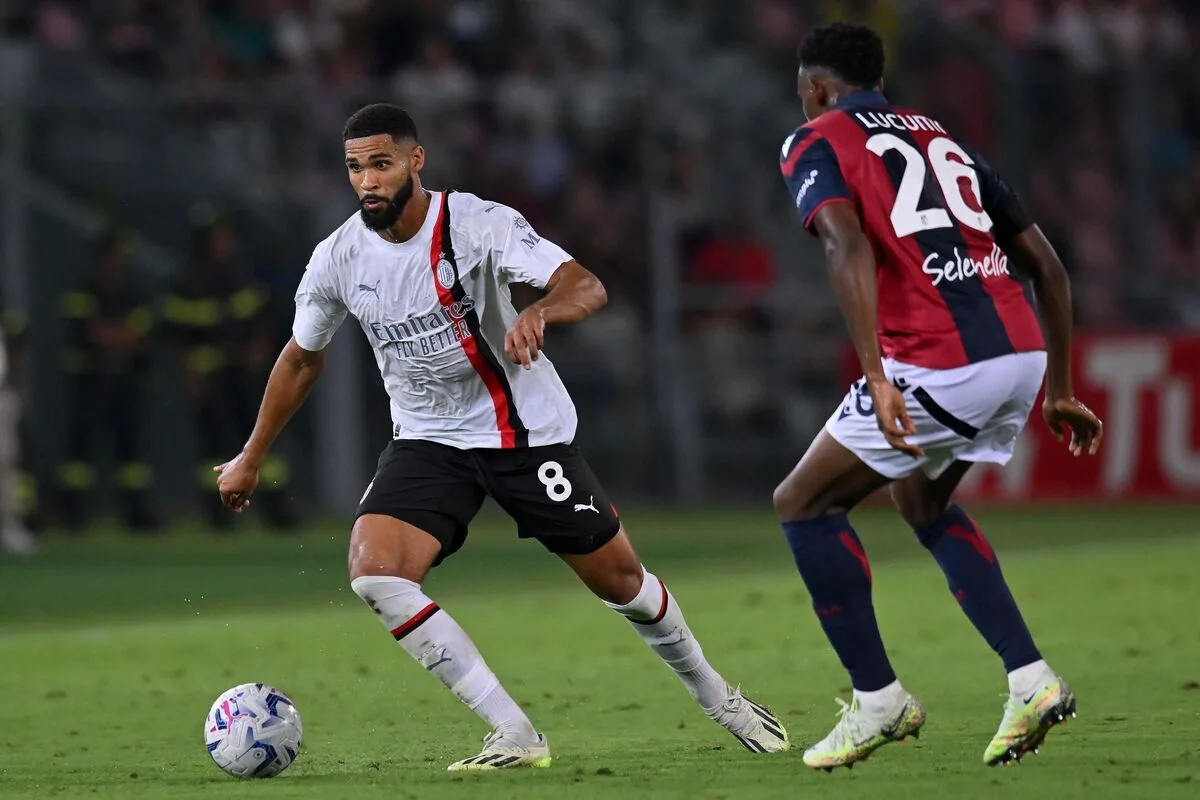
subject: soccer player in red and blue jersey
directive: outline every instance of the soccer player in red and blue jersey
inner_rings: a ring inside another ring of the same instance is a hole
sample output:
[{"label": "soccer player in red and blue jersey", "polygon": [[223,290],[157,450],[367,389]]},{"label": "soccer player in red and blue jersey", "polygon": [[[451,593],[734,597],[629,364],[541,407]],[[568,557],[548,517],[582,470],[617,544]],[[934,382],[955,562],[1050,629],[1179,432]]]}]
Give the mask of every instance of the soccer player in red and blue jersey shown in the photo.
[{"label": "soccer player in red and blue jersey", "polygon": [[1074,455],[1095,454],[1102,435],[1101,421],[1073,396],[1070,365],[1071,303],[1068,277],[1054,251],[1012,190],[975,152],[927,115],[894,106],[882,95],[884,52],[880,36],[862,24],[834,23],[811,30],[799,48],[798,90],[808,121],[784,141],[780,169],[806,230],[820,238],[830,278],[864,374],[774,496],[775,507],[823,629],[853,681],[853,697],[831,734],[804,753],[805,764],[827,770],[863,759],[883,744],[918,734],[926,718],[922,707],[899,683],[887,656],[872,607],[870,562],[846,514],[862,500],[889,483],[895,506],[939,564],[964,612],[1002,660],[1008,675],[1009,697],[999,729],[983,755],[987,765],[1008,763],[1039,747],[1051,726],[1075,713],[1072,689],[1044,661],[1007,586],[994,551],[976,525],[951,497],[974,462],[1006,463],[1046,378],[1043,416],[1061,442],[1066,428]]}]

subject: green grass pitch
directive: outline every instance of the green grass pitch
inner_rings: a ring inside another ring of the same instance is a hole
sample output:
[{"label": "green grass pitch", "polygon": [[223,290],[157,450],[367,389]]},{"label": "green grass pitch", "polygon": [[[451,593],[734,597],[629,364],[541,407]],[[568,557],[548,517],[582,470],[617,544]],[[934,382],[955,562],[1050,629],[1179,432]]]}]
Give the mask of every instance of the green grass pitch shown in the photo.
[{"label": "green grass pitch", "polygon": [[[782,716],[796,744],[792,752],[754,757],[706,719],[627,625],[576,584],[570,573],[533,543],[518,543],[503,519],[482,520],[464,551],[435,571],[425,590],[464,625],[501,679],[548,737],[556,760],[550,769],[466,776],[444,772],[447,763],[476,751],[485,727],[404,654],[349,589],[344,572],[345,529],[333,523],[296,539],[251,532],[222,539],[184,531],[159,540],[134,540],[113,531],[49,542],[45,553],[30,561],[0,560],[0,798],[194,798],[235,792],[237,797],[322,798],[877,798],[1191,798],[1200,794],[1200,509],[1141,508],[978,513],[1044,653],[1078,692],[1080,717],[1051,734],[1040,755],[1003,770],[983,767],[981,753],[999,721],[1005,685],[1001,666],[958,610],[935,563],[888,513],[864,510],[855,520],[874,563],[876,606],[901,681],[924,702],[930,717],[920,741],[885,748],[852,772],[813,773],[799,761],[803,746],[823,736],[835,720],[834,696],[849,696],[847,681],[819,629],[779,531],[766,513],[726,511],[691,514],[628,511],[625,519],[646,563],[669,583],[715,667]],[[248,680],[275,683],[295,698],[305,723],[305,746],[293,767],[276,779],[237,783],[212,766],[202,744],[202,718],[217,693]]]}]

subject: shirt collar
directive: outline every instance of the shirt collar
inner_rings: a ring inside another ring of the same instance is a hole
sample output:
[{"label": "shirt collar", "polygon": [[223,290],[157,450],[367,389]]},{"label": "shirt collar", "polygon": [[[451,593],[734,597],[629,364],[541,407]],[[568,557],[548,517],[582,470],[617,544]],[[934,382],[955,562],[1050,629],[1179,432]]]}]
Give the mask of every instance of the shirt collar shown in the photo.
[{"label": "shirt collar", "polygon": [[888,106],[889,102],[883,94],[877,91],[871,90],[860,90],[839,98],[835,107],[839,109],[845,109],[880,106]]}]

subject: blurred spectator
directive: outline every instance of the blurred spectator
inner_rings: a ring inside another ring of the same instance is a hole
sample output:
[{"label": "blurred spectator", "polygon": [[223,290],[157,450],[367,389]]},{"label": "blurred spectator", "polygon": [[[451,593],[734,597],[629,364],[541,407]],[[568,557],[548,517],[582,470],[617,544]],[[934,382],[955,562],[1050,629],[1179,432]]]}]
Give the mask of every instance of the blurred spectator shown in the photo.
[{"label": "blurred spectator", "polygon": [[94,247],[95,262],[82,285],[62,296],[60,308],[67,321],[68,344],[62,361],[68,388],[67,434],[64,457],[58,469],[59,493],[57,505],[68,528],[77,530],[89,521],[100,472],[107,464],[101,444],[107,444],[111,434],[113,477],[125,523],[134,530],[147,531],[158,527],[149,502],[154,477],[141,440],[150,381],[150,337],[155,320],[144,289],[145,279],[133,273],[129,263],[129,239],[112,232],[101,235]]},{"label": "blurred spectator", "polygon": [[739,431],[769,426],[773,418],[769,379],[770,359],[747,358],[748,354],[768,352],[767,337],[771,331],[770,288],[775,278],[773,261],[769,252],[757,238],[748,204],[733,203],[733,211],[711,232],[703,233],[690,245],[691,252],[686,258],[685,285],[702,291],[700,298],[704,311],[696,315],[691,325],[690,338],[707,374],[702,385],[708,387],[705,398],[710,411],[723,427]]},{"label": "blurred spectator", "polygon": [[772,255],[756,236],[752,217],[747,204],[737,204],[713,235],[704,238],[692,255],[686,281],[691,284],[726,290],[725,303],[737,310],[753,313],[757,303],[771,287],[776,278]]},{"label": "blurred spectator", "polygon": [[[219,502],[212,468],[237,455],[253,427],[262,390],[276,353],[276,337],[272,327],[267,287],[256,282],[249,267],[239,251],[230,218],[218,217],[201,219],[195,229],[195,249],[182,274],[163,303],[163,317],[169,326],[191,408],[200,459],[196,471],[203,506],[214,526],[227,529],[233,517]],[[297,520],[287,494],[292,467],[278,449],[263,464],[256,499],[272,524],[279,528],[293,528]]]},{"label": "blurred spectator", "polygon": [[476,90],[475,77],[460,63],[455,59],[449,42],[443,38],[432,35],[419,43],[418,48],[419,57],[416,62],[401,69],[396,75],[394,82],[394,92],[399,101],[405,104],[417,119],[428,119],[462,106],[472,99]]},{"label": "blurred spectator", "polygon": [[20,423],[21,415],[21,401],[13,374],[18,371],[20,358],[19,347],[24,330],[23,318],[17,311],[8,309],[0,298],[0,405],[0,553],[15,555],[29,555],[36,551],[35,541],[22,521],[22,491]]}]

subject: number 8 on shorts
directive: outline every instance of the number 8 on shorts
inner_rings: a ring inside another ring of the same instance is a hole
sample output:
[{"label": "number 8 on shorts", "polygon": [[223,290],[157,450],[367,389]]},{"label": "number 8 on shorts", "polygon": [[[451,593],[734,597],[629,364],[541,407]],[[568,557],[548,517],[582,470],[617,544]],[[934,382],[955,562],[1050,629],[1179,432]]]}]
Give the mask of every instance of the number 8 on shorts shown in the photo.
[{"label": "number 8 on shorts", "polygon": [[573,490],[572,484],[565,477],[562,465],[556,461],[546,461],[538,468],[538,478],[546,489],[547,497],[556,502],[566,501],[571,495]]}]

